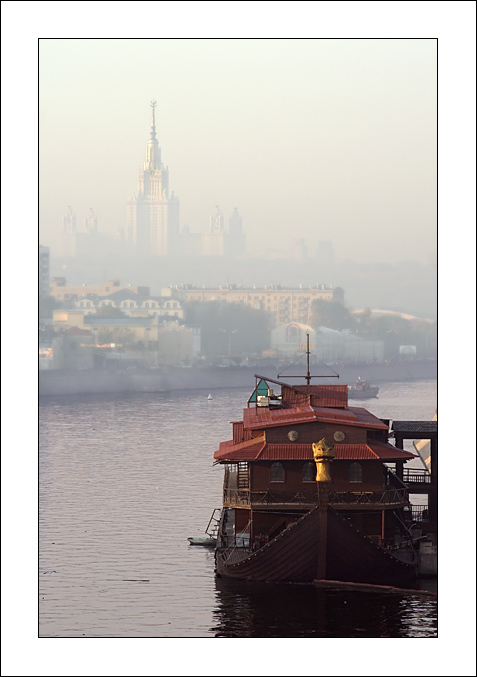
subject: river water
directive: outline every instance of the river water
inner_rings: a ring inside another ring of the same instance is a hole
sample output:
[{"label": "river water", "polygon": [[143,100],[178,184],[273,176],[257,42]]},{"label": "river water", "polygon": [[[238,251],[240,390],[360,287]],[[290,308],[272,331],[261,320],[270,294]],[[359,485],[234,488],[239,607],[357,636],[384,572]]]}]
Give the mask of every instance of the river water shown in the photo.
[{"label": "river water", "polygon": [[[213,465],[213,454],[222,440],[231,439],[231,420],[239,420],[254,385],[249,390],[214,390],[210,401],[205,391],[177,392],[169,395],[143,394],[41,398],[39,412],[39,637],[51,637],[278,638],[437,637],[437,600],[413,595],[384,595],[317,590],[310,586],[256,584],[215,578],[213,550],[190,546],[186,537],[202,535],[214,508],[221,506],[223,468]],[[364,406],[381,418],[432,420],[436,405],[436,381],[414,381],[401,383],[382,383],[378,399],[350,404]],[[435,580],[421,586],[426,589],[435,589]]]}]

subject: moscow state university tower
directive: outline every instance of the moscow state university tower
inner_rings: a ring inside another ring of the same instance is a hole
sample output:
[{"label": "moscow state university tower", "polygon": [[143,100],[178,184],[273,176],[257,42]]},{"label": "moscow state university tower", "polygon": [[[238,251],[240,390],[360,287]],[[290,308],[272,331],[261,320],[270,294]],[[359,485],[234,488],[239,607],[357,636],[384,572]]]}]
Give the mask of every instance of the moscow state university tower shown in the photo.
[{"label": "moscow state university tower", "polygon": [[161,161],[161,150],[156,138],[155,115],[156,101],[151,101],[152,123],[150,137],[146,150],[146,157],[143,167],[138,173],[138,180],[137,193],[127,200],[127,217],[128,239],[134,246],[138,256],[167,256],[176,254],[179,241],[179,199],[172,193],[169,197],[169,169],[164,167]]}]

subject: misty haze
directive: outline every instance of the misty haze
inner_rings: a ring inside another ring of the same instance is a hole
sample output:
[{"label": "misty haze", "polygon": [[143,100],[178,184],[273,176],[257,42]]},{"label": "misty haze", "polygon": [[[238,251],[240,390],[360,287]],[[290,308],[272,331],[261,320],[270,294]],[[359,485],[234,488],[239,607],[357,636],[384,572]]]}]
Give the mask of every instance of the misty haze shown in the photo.
[{"label": "misty haze", "polygon": [[[183,365],[222,362],[234,355],[238,364],[248,355],[286,357],[272,336],[282,325],[299,324],[299,346],[306,332],[328,330],[356,335],[362,340],[381,341],[369,361],[397,358],[408,343],[418,358],[436,357],[436,42],[428,40],[40,40],[40,46],[40,316],[44,341],[69,328],[87,332],[86,346],[110,345],[141,353],[146,366],[175,362]],[[190,333],[187,355],[166,358],[158,347],[175,326]],[[364,342],[360,351],[332,350],[327,362],[364,360]],[[217,317],[231,301],[256,317]],[[319,312],[319,300],[341,305],[345,312]],[[116,318],[106,320],[104,306]],[[167,69],[152,66],[167,63]]]}]

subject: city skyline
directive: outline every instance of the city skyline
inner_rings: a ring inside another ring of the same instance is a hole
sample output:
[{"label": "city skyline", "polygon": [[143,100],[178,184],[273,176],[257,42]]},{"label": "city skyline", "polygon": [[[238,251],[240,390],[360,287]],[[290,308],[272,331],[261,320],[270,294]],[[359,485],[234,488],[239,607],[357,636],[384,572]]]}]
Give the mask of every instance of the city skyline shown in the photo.
[{"label": "city skyline", "polygon": [[[215,204],[227,215],[237,206],[243,218],[249,256],[282,256],[297,238],[303,239],[310,254],[314,255],[320,241],[332,241],[338,260],[352,259],[370,263],[412,259],[427,265],[436,262],[436,40],[419,40],[181,40],[47,40],[40,40],[39,60],[40,210],[40,239],[58,255],[62,215],[71,204],[80,224],[92,205],[102,233],[109,235],[127,227],[126,201],[135,190],[138,165],[142,164],[149,132],[151,99],[157,100],[156,118],[157,138],[172,192],[180,198],[180,230],[205,233]],[[152,67],[131,77],[136,63],[168,63],[167,73]],[[58,174],[57,167],[67,165],[68,170]],[[120,96],[126,88],[131,97]]]}]

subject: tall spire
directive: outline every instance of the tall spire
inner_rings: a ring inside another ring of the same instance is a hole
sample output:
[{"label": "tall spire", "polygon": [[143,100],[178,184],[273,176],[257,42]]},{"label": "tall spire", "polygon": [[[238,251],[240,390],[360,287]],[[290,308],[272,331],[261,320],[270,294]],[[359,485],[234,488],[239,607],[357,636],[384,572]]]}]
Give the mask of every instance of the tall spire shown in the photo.
[{"label": "tall spire", "polygon": [[157,105],[157,101],[153,100],[149,103],[152,109],[152,120],[151,135],[151,139],[155,140],[156,138],[155,117],[155,109]]},{"label": "tall spire", "polygon": [[146,161],[144,165],[144,169],[149,171],[161,169],[161,153],[156,136],[155,117],[155,110],[157,103],[154,99],[150,103],[152,110],[152,122],[150,136],[147,146],[146,153]]}]

